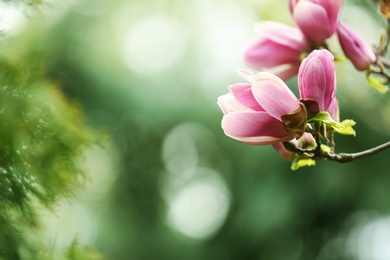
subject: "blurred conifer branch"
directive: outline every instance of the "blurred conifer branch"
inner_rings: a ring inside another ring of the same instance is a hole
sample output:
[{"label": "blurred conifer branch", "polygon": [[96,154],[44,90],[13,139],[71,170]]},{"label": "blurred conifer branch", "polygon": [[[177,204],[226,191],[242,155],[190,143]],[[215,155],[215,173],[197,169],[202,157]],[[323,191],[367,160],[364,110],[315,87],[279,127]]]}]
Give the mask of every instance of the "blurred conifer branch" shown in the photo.
[{"label": "blurred conifer branch", "polygon": [[[80,107],[66,98],[57,85],[45,77],[48,62],[46,58],[47,53],[38,47],[20,39],[8,39],[1,42],[0,55],[0,183],[0,259],[57,259],[53,252],[41,244],[41,238],[37,235],[41,226],[39,212],[40,207],[53,210],[57,201],[71,196],[76,189],[82,187],[85,177],[81,162],[85,151],[94,141],[96,133],[85,124]],[[76,243],[62,254],[68,255],[67,259],[100,259],[86,257],[87,253]],[[39,4],[43,1],[7,1],[28,4]]]}]

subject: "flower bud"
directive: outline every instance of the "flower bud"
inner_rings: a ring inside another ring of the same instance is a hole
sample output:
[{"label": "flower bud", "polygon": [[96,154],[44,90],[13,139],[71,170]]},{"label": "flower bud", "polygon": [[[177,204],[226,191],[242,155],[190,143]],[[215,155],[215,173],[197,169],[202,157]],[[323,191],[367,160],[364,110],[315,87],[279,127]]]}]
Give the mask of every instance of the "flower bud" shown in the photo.
[{"label": "flower bud", "polygon": [[335,33],[339,16],[343,1],[341,0],[290,0],[289,3],[290,10],[297,25],[301,30],[307,39],[311,42],[315,44],[321,44],[325,40],[330,37]]},{"label": "flower bud", "polygon": [[326,50],[314,50],[310,55],[303,60],[298,75],[298,82],[300,94],[302,99],[310,99],[316,101],[318,106],[319,111],[329,111],[332,103],[334,102],[336,91],[336,80],[334,58],[330,52]]},{"label": "flower bud", "polygon": [[348,57],[356,69],[361,71],[365,70],[372,64],[376,61],[376,57],[373,51],[364,41],[359,35],[348,26],[344,23],[340,22],[337,28],[337,32],[340,44],[343,51],[346,57]]}]

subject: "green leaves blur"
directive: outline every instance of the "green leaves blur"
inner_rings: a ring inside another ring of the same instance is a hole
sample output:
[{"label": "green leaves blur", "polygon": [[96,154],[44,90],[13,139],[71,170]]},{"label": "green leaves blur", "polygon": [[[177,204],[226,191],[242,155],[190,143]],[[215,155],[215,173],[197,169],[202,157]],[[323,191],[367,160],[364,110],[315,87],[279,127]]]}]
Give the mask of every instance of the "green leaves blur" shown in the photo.
[{"label": "green leaves blur", "polygon": [[0,61],[0,77],[1,81],[0,96],[1,111],[0,116],[0,121],[2,125],[0,129],[0,171],[3,176],[0,180],[2,188],[0,192],[0,198],[15,206],[26,207],[32,194],[48,207],[63,195],[69,195],[74,187],[79,185],[82,178],[82,170],[77,165],[83,150],[89,142],[91,133],[83,125],[81,115],[77,107],[69,104],[59,90],[52,84],[42,79],[42,68],[38,62],[38,54],[33,54],[28,57],[15,57],[11,59],[3,56]]},{"label": "green leaves blur", "polygon": [[21,258],[22,251],[29,257],[35,258],[36,248],[26,238],[26,234],[39,226],[39,220],[37,216],[37,208],[39,204],[51,210],[58,200],[71,195],[74,190],[83,184],[84,175],[80,163],[85,149],[90,144],[94,133],[84,124],[82,115],[78,106],[69,102],[56,85],[45,78],[46,62],[44,52],[18,44],[1,46],[0,59],[0,202],[0,258],[11,259],[17,259]]}]

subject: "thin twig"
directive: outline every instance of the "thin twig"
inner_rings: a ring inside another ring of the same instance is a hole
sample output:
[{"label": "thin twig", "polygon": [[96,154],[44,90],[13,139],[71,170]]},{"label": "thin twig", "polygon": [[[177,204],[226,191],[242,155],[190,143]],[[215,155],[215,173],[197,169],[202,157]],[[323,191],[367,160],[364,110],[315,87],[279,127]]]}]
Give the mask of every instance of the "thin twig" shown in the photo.
[{"label": "thin twig", "polygon": [[386,41],[382,52],[382,56],[384,56],[386,54],[390,41],[390,21],[388,18],[387,20],[386,36]]},{"label": "thin twig", "polygon": [[390,41],[390,36],[389,38],[390,32],[390,20],[388,19],[387,18],[387,23],[385,37],[384,35],[385,39],[383,41],[382,38],[378,47],[377,45],[375,52],[377,57],[383,56],[386,54]]},{"label": "thin twig", "polygon": [[390,61],[382,57],[378,57],[375,65],[370,67],[372,73],[382,76],[383,79],[386,80],[386,83],[390,82],[390,73],[386,71],[386,68],[390,68]]},{"label": "thin twig", "polygon": [[373,155],[390,148],[390,142],[388,142],[383,144],[367,150],[361,152],[348,154],[346,153],[334,154],[328,153],[324,153],[324,157],[327,159],[343,163],[348,162],[350,162],[364,157]]},{"label": "thin twig", "polygon": [[338,154],[326,152],[321,149],[319,144],[317,141],[317,147],[314,149],[302,149],[297,147],[291,143],[288,142],[284,143],[285,147],[290,151],[299,154],[305,154],[305,156],[314,159],[326,159],[342,163],[350,162],[364,157],[373,155],[390,148],[390,141],[383,144],[367,150],[361,152],[355,153],[340,153]]},{"label": "thin twig", "polygon": [[390,68],[390,61],[382,56],[378,56],[377,59],[378,62],[382,63],[385,68]]}]

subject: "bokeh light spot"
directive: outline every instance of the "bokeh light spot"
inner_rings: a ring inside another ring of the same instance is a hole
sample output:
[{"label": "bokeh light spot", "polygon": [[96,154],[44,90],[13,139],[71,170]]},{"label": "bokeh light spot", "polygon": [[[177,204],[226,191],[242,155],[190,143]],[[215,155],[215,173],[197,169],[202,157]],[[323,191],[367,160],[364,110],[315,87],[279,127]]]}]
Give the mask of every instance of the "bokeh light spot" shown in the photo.
[{"label": "bokeh light spot", "polygon": [[364,223],[359,223],[351,233],[349,239],[349,248],[356,257],[356,259],[363,260],[367,259],[376,260],[385,260],[390,259],[390,217],[386,217],[372,216],[372,214],[363,221],[359,221]]},{"label": "bokeh light spot", "polygon": [[137,21],[124,32],[122,36],[123,48],[123,59],[128,68],[140,74],[161,72],[164,71],[177,63],[184,54],[186,50],[186,41],[179,22],[165,14],[151,14]]},{"label": "bokeh light spot", "polygon": [[76,201],[70,202],[64,201],[58,207],[55,215],[51,214],[47,214],[43,221],[45,225],[45,236],[47,246],[56,250],[60,251],[71,244],[76,237],[78,242],[82,245],[90,244],[95,239],[98,232],[98,224],[96,219],[90,210],[85,207],[86,206]]},{"label": "bokeh light spot", "polygon": [[169,202],[168,218],[168,222],[172,228],[191,238],[202,239],[209,237],[217,231],[223,223],[227,215],[230,203],[229,196],[225,183],[218,174],[210,169],[204,168],[198,168],[197,171],[201,171],[201,178],[195,180],[184,186],[174,194]]},{"label": "bokeh light spot", "polygon": [[23,29],[27,22],[27,19],[25,15],[20,11],[14,7],[13,6],[2,3],[0,3],[0,11],[1,15],[0,20],[0,31],[4,31],[8,33],[8,34],[15,35],[17,34]]},{"label": "bokeh light spot", "polygon": [[195,167],[198,162],[198,158],[197,149],[195,144],[190,134],[191,127],[187,127],[183,124],[172,129],[165,138],[163,145],[163,158],[165,165],[166,169],[172,174],[177,175],[181,175],[186,169]]}]

